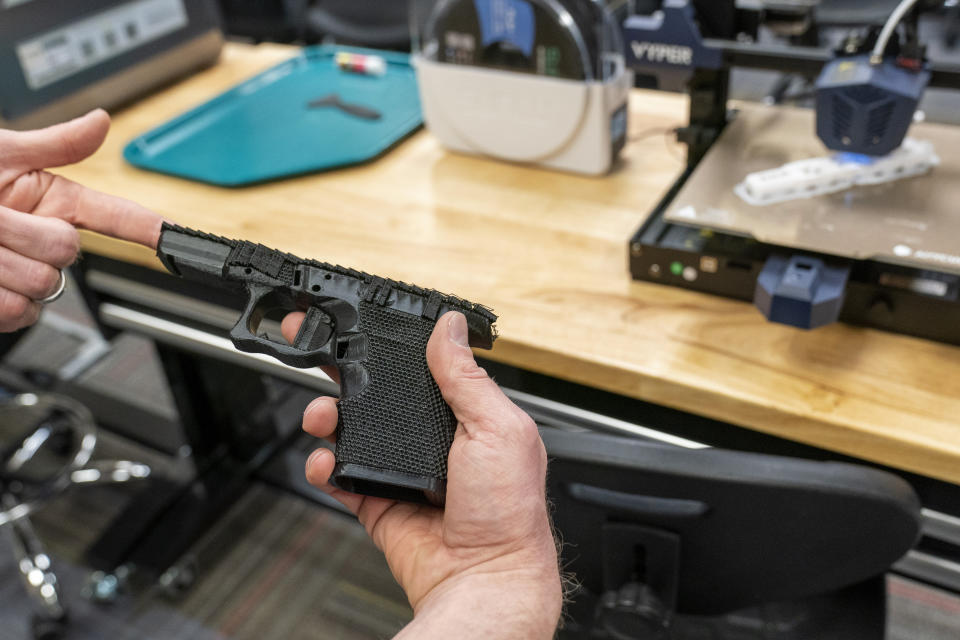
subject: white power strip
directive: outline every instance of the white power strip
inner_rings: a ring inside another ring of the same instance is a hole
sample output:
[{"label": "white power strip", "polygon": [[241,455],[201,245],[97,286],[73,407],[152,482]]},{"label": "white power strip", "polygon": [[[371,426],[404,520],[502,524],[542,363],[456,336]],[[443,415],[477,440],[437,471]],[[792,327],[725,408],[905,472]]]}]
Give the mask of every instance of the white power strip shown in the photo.
[{"label": "white power strip", "polygon": [[779,168],[751,173],[743,181],[734,187],[734,192],[748,204],[758,206],[821,195],[844,190],[859,185],[879,184],[922,174],[939,165],[940,160],[930,142],[906,138],[900,147],[889,154],[880,158],[841,153],[828,157],[814,158],[787,163]]}]

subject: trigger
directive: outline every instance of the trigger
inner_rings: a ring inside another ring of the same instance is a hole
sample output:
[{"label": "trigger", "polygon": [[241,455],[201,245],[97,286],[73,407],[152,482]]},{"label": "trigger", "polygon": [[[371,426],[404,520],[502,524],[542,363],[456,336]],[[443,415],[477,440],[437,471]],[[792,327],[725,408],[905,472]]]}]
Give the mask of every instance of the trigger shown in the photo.
[{"label": "trigger", "polygon": [[300,351],[313,351],[321,347],[329,341],[332,331],[332,325],[330,316],[315,307],[311,307],[307,310],[306,315],[294,340],[292,346]]}]

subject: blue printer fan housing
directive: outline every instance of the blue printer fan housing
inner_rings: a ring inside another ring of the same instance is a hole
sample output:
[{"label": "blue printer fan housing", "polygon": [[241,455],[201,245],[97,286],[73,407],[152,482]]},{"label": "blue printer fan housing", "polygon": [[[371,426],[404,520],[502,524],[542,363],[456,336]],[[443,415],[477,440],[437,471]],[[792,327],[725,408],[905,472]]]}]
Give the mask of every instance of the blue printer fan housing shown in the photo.
[{"label": "blue printer fan housing", "polygon": [[878,156],[888,154],[901,144],[912,121],[920,99],[930,79],[930,71],[926,69],[914,70],[901,67],[892,59],[886,58],[879,64],[871,64],[868,54],[836,59],[825,66],[816,83],[817,135],[829,149]]}]

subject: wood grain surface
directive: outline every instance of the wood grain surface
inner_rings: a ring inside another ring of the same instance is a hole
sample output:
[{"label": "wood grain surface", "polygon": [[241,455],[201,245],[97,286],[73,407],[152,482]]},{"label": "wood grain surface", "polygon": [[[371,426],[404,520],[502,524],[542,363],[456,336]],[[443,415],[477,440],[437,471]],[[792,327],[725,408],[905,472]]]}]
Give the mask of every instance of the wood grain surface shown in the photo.
[{"label": "wood grain surface", "polygon": [[[749,304],[631,280],[627,266],[627,240],[682,170],[683,148],[670,140],[666,130],[685,122],[685,97],[638,91],[631,98],[631,140],[617,169],[606,178],[588,178],[448,153],[425,131],[416,134],[370,165],[232,191],[144,172],[125,164],[120,155],[125,142],[295,52],[285,47],[229,45],[220,64],[115,114],[113,130],[98,155],[61,173],[93,187],[139,201],[182,224],[454,293],[491,306],[500,316],[500,339],[490,356],[495,360],[949,481],[960,482],[960,348],[867,329],[836,325],[810,332],[770,324]],[[149,251],[86,234],[84,249],[160,268]]]}]

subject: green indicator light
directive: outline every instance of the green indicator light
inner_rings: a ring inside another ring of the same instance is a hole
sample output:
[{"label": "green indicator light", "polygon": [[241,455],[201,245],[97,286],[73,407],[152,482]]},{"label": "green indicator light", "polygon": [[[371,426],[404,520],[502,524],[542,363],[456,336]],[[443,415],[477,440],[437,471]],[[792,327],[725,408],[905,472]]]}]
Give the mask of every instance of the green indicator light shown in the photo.
[{"label": "green indicator light", "polygon": [[670,269],[671,273],[678,276],[682,274],[683,268],[683,264],[677,261],[671,262]]}]

